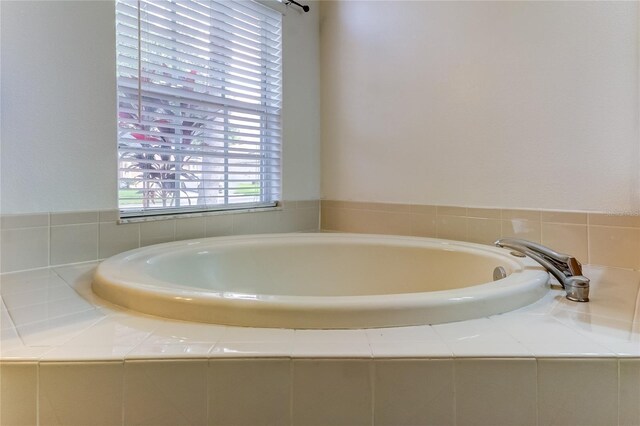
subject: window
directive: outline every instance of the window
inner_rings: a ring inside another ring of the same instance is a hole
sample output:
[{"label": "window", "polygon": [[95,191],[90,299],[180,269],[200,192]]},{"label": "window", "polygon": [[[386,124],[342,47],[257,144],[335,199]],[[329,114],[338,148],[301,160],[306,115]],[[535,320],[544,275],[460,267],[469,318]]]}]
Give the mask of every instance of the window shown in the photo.
[{"label": "window", "polygon": [[280,196],[281,162],[281,14],[255,1],[169,0],[116,0],[117,29],[118,147],[119,205],[122,217],[275,206]]}]

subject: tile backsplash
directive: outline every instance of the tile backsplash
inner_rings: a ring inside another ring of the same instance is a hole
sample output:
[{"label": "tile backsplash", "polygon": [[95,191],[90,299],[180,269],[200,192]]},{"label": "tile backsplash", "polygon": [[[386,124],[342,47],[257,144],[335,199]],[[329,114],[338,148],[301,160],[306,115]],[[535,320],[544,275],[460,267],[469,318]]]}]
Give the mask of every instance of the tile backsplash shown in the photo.
[{"label": "tile backsplash", "polygon": [[255,359],[207,360],[206,359],[109,362],[32,362],[0,364],[2,390],[0,398],[3,408],[0,417],[1,424],[80,425],[262,425],[462,425],[637,425],[640,419],[637,401],[640,385],[637,380],[640,360],[590,359],[505,359],[473,358],[449,359]]},{"label": "tile backsplash", "polygon": [[130,249],[158,243],[205,237],[257,233],[317,231],[320,214],[320,229],[326,231],[388,234],[433,237],[489,244],[501,237],[518,237],[541,243],[561,252],[572,254],[582,263],[640,270],[640,216],[561,211],[474,208],[469,207],[378,203],[326,200],[286,201],[282,209],[266,211],[179,218],[155,221],[119,224],[117,210],[99,211],[65,212],[0,216],[0,272],[11,272],[58,265],[103,259]]},{"label": "tile backsplash", "polygon": [[143,222],[118,224],[118,210],[46,213],[0,216],[0,272],[10,272],[103,259],[127,250],[158,243],[205,237],[257,233],[317,231],[319,219],[319,200],[284,202],[282,208],[265,211],[217,214]]},{"label": "tile backsplash", "polygon": [[563,211],[473,208],[454,206],[416,205],[323,200],[321,204],[321,230],[347,232],[388,234],[433,237],[489,244],[502,237],[522,238],[546,245],[557,251],[574,255],[581,263],[635,269],[640,269],[640,216]]}]

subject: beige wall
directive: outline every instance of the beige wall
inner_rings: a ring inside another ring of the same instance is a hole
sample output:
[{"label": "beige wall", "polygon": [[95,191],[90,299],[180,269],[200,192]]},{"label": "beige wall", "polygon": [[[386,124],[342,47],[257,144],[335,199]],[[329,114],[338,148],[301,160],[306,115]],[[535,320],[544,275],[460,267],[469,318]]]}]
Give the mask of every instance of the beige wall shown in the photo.
[{"label": "beige wall", "polygon": [[321,24],[322,145],[322,195],[324,199],[492,207],[638,212],[640,157],[638,127],[638,3],[632,2],[524,2],[328,1],[322,3]]}]

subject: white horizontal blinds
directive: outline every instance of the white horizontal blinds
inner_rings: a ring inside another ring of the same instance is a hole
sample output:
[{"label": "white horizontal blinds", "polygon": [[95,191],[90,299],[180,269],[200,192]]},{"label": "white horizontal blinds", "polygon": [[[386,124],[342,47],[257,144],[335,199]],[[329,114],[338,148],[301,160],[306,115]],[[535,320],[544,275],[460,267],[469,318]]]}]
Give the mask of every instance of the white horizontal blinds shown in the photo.
[{"label": "white horizontal blinds", "polygon": [[119,185],[119,204],[123,217],[175,212],[240,208],[273,205],[280,197],[281,165],[281,14],[253,1],[169,0],[117,0],[117,38]]}]

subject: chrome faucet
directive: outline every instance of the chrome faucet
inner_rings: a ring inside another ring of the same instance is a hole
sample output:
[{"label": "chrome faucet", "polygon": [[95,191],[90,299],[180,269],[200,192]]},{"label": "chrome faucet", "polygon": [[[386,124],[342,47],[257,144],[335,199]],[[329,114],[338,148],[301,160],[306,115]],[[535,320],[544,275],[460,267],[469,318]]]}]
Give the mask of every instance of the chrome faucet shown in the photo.
[{"label": "chrome faucet", "polygon": [[530,241],[520,239],[504,238],[496,241],[495,245],[502,248],[507,248],[527,256],[536,261],[544,267],[557,279],[565,290],[567,299],[578,302],[589,302],[589,286],[590,280],[586,277],[582,275],[582,266],[578,260],[570,255],[558,253],[547,247]]}]

